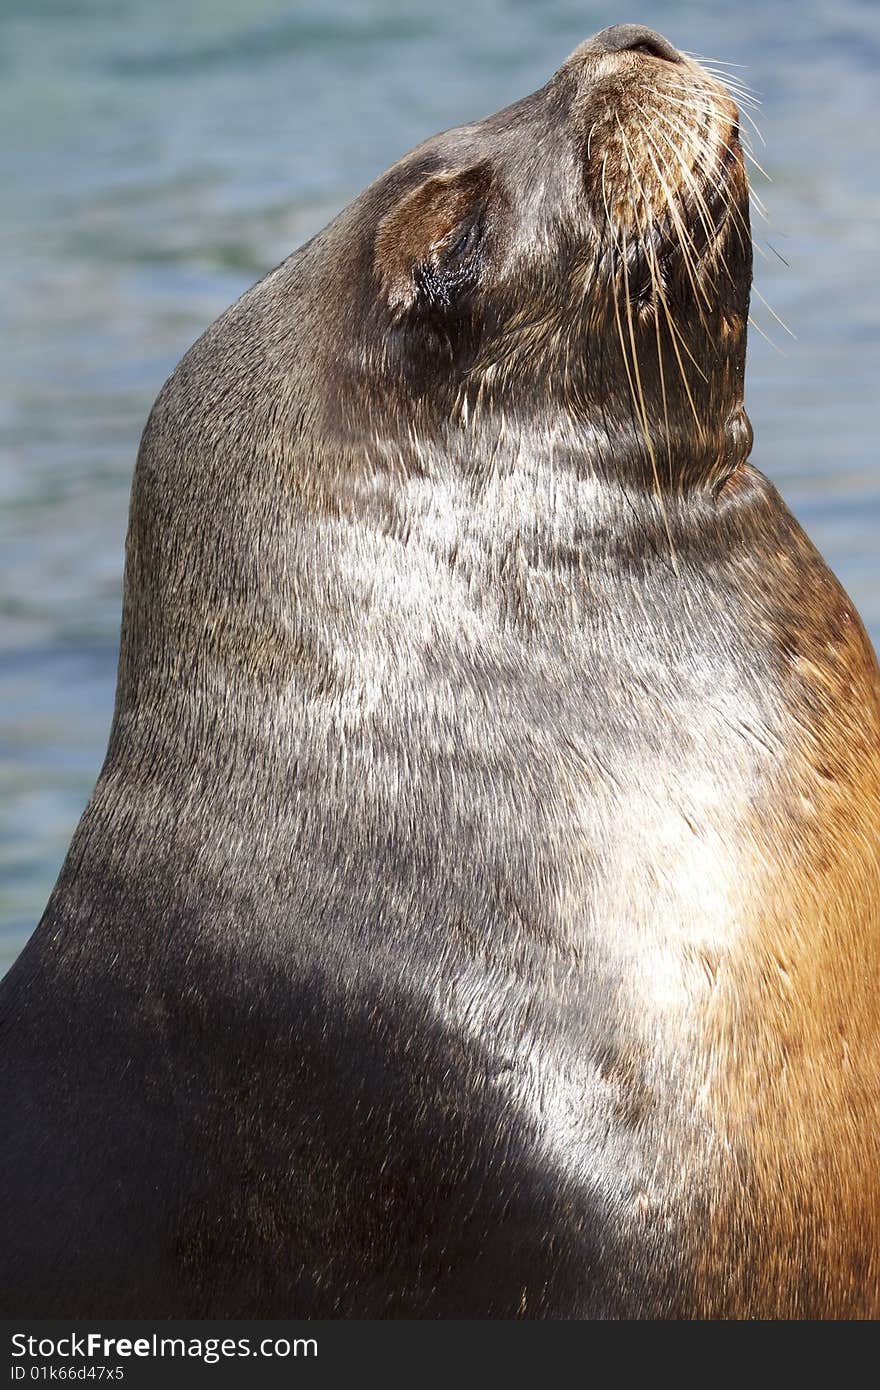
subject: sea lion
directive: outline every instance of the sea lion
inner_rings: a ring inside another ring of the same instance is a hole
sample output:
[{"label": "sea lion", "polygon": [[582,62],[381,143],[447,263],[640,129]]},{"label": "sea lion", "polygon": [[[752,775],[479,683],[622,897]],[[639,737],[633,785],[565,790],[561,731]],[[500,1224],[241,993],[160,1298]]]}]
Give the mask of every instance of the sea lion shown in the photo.
[{"label": "sea lion", "polygon": [[159,395],[143,435],[132,494],[117,702],[106,760],[41,923],[2,987],[4,1313],[88,1317],[862,1317],[880,1313],[880,674],[853,606],[769,483],[752,467],[743,386],[752,243],[736,105],[716,80],[649,29],[619,25],[582,44],[541,90],[489,118],[431,138],[381,176],[322,232],[249,291],[188,352]]}]

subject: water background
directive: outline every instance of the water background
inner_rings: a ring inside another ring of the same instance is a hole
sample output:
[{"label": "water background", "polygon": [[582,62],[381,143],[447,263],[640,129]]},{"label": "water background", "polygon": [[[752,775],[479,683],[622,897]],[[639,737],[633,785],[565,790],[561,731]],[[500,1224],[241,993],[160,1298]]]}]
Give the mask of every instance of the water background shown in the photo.
[{"label": "water background", "polygon": [[38,920],[103,757],[113,703],[128,492],[139,435],[158,388],[188,345],[227,304],[325,222],[386,165],[431,132],[480,116],[540,86],[578,42],[607,23],[647,22],[685,49],[738,64],[762,98],[763,163],[774,182],[755,182],[771,213],[770,228],[757,221],[756,286],[798,336],[791,341],[757,299],[752,312],[786,355],[751,334],[747,404],[755,429],[754,461],[775,481],[856,600],[877,644],[880,639],[880,461],[875,441],[880,324],[880,2],[855,0],[800,4],[755,0],[726,4],[628,2],[627,8],[574,0],[321,0],[0,0],[0,971],[9,964]]}]

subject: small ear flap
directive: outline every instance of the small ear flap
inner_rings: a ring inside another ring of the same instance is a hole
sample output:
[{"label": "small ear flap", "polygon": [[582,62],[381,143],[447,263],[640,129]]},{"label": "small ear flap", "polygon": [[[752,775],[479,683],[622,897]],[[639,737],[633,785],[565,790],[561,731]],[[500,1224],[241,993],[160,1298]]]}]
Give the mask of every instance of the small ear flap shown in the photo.
[{"label": "small ear flap", "polygon": [[375,270],[391,306],[398,310],[408,308],[418,293],[413,273],[438,253],[468,219],[479,214],[487,196],[491,175],[487,165],[482,164],[459,172],[432,176],[407,194],[380,222],[376,234],[374,260]]}]

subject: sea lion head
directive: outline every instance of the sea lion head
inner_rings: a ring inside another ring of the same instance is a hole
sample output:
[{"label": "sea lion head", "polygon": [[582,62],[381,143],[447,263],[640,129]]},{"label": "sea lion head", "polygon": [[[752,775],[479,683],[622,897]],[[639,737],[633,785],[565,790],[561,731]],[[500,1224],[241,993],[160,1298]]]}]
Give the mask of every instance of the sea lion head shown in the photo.
[{"label": "sea lion head", "polygon": [[747,186],[735,102],[717,80],[652,30],[619,24],[582,43],[542,89],[487,119],[439,134],[412,151],[369,187],[329,229],[314,251],[335,262],[333,357],[323,363],[325,431],[342,430],[354,441],[433,439],[451,423],[487,430],[564,422],[576,431],[592,469],[658,486],[716,479],[747,453],[751,435],[742,408],[745,336],[751,268]]}]

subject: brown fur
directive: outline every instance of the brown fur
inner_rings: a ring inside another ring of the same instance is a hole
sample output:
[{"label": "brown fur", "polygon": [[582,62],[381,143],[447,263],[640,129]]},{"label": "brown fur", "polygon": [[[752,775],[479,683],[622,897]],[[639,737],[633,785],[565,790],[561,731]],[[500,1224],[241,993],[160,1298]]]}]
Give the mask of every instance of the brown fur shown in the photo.
[{"label": "brown fur", "polygon": [[720,1165],[705,1253],[706,1283],[703,1315],[776,1318],[878,1317],[880,1311],[880,815],[880,680],[873,652],[851,604],[809,548],[789,542],[774,566],[779,584],[764,620],[775,631],[783,686],[797,738],[776,750],[786,772],[744,827],[743,940],[719,963],[708,1021],[716,1059],[711,1080],[711,1106],[728,1155]]}]

